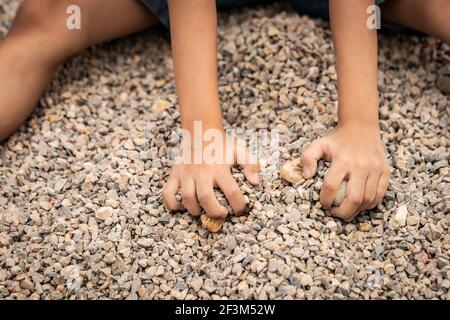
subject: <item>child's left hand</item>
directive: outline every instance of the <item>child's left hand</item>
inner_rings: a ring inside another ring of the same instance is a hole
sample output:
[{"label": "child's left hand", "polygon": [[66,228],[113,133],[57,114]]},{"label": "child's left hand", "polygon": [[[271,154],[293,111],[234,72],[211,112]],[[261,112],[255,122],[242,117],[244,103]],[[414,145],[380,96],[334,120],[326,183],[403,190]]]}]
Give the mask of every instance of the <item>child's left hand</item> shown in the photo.
[{"label": "child's left hand", "polygon": [[[317,161],[321,159],[332,162],[331,167],[326,174],[320,195],[320,201],[323,207],[331,210],[331,214],[348,222],[355,218],[359,212],[376,207],[381,202],[388,187],[390,168],[380,136],[378,127],[374,128],[357,125],[348,125],[346,126],[339,126],[330,134],[314,141],[303,153],[301,159],[304,177],[309,179],[315,175],[317,170]],[[346,197],[340,207],[331,208],[334,201],[341,182],[346,178],[349,180],[346,192]]]}]

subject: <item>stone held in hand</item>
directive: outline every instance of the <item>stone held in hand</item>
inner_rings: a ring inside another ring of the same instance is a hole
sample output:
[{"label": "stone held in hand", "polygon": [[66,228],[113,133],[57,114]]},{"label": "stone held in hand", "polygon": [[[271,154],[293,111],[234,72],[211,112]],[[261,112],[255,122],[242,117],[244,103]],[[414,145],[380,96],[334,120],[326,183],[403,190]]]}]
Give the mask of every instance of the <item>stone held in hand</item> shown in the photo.
[{"label": "stone held in hand", "polygon": [[[220,231],[226,219],[226,217],[222,218],[212,218],[208,216],[205,212],[203,212],[200,218],[202,225],[202,227],[206,229],[210,232],[215,233]],[[230,207],[225,196],[221,190],[215,188],[214,193],[214,194],[219,204],[227,209],[229,214],[232,212]]]},{"label": "stone held in hand", "polygon": [[[204,211],[200,217],[200,220],[203,228],[210,232],[215,233],[220,231],[223,225],[226,220],[226,217],[222,218],[212,218],[208,216]],[[252,186],[247,182],[245,182],[238,178],[237,182],[240,188],[244,195],[245,213],[247,213],[253,208],[253,204],[251,203],[249,197],[245,194],[251,192]],[[227,209],[229,215],[233,214],[232,208],[230,206],[223,192],[219,189],[215,189],[214,192],[215,196],[219,203],[221,205]]]},{"label": "stone held in hand", "polygon": [[216,233],[220,231],[225,221],[225,219],[218,219],[209,217],[206,213],[203,213],[200,218],[202,225],[202,227],[208,230],[209,232]]},{"label": "stone held in hand", "polygon": [[338,207],[341,205],[344,200],[346,196],[346,192],[347,184],[348,184],[347,180],[343,180],[337,192],[335,201],[333,202],[333,206]]},{"label": "stone held in hand", "polygon": [[296,159],[288,161],[284,164],[283,165],[280,170],[280,174],[281,178],[293,184],[297,184],[302,182],[306,179],[302,176],[302,172],[300,160],[299,158]]},{"label": "stone held in hand", "polygon": [[[302,171],[300,157],[286,162],[280,169],[280,174],[281,178],[293,184],[297,184],[306,181],[302,174]],[[343,180],[341,184],[336,195],[336,199],[333,203],[333,206],[338,207],[342,204],[346,196],[346,190],[348,182],[347,180]]]}]

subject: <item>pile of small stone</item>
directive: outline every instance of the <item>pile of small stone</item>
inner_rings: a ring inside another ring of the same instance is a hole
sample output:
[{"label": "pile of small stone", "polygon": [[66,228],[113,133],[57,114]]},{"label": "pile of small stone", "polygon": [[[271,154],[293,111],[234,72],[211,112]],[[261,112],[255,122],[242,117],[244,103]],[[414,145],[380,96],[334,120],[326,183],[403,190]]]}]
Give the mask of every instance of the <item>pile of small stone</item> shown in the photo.
[{"label": "pile of small stone", "polygon": [[[155,31],[148,31],[130,38],[99,46],[68,61],[41,100],[42,105],[24,126],[0,148],[0,299],[237,299],[370,298],[449,299],[450,278],[449,99],[436,86],[438,71],[450,63],[450,48],[436,40],[398,35],[380,35],[379,78],[381,130],[393,169],[390,186],[383,204],[348,224],[335,219],[320,207],[319,193],[327,165],[321,161],[317,177],[294,184],[281,180],[275,163],[262,163],[263,179],[261,187],[249,187],[246,193],[250,206],[249,214],[239,217],[231,215],[218,233],[213,234],[202,228],[199,219],[186,213],[169,213],[161,203],[161,190],[170,171],[169,150],[179,141],[170,134],[180,123],[169,43]],[[276,5],[229,12],[220,16],[219,42],[220,95],[227,128],[278,130],[280,134],[280,162],[297,158],[307,143],[331,130],[336,124],[337,89],[333,53],[328,23],[298,15],[286,6]],[[16,0],[0,3],[0,33],[5,34],[16,7]],[[244,176],[237,170],[233,173],[242,185]]]}]

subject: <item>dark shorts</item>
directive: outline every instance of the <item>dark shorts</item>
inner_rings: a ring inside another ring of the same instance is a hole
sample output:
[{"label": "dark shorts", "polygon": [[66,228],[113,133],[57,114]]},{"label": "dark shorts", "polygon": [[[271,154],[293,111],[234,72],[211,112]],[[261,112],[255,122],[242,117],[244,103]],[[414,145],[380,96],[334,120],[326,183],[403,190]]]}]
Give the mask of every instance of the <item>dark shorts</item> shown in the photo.
[{"label": "dark shorts", "polygon": [[[295,10],[301,14],[305,14],[314,17],[328,19],[328,0],[262,0],[216,0],[218,8],[227,8],[247,6],[266,4],[277,2],[290,2],[294,10]],[[169,13],[167,4],[167,0],[140,0],[155,16],[166,28],[169,28]],[[379,4],[388,0],[376,0],[377,4]]]}]

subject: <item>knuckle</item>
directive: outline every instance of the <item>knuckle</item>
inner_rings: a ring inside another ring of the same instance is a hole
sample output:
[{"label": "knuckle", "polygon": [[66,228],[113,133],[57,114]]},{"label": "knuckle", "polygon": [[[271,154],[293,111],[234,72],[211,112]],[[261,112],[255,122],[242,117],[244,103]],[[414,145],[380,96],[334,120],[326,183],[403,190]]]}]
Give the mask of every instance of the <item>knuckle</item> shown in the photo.
[{"label": "knuckle", "polygon": [[377,162],[377,161],[373,163],[372,166],[373,169],[378,172],[382,172],[383,171],[385,166],[384,165],[382,162]]},{"label": "knuckle", "polygon": [[324,181],[324,182],[322,187],[325,192],[328,192],[333,191],[337,189],[336,185],[328,180]]},{"label": "knuckle", "polygon": [[363,202],[362,198],[351,198],[350,201],[352,205],[357,206],[361,205]]},{"label": "knuckle", "polygon": [[341,214],[339,216],[341,219],[347,222],[348,222],[352,220],[353,214],[352,212],[341,212]]},{"label": "knuckle", "polygon": [[336,161],[337,165],[341,167],[342,168],[347,168],[351,167],[351,163],[350,159],[349,159],[346,157],[340,157],[336,159]]},{"label": "knuckle", "polygon": [[349,202],[354,206],[358,206],[362,204],[363,201],[363,197],[358,193],[353,192],[349,192],[348,197]]},{"label": "knuckle", "polygon": [[202,204],[204,204],[208,202],[211,197],[211,194],[209,193],[199,193],[198,197],[198,201]]},{"label": "knuckle", "polygon": [[187,192],[182,192],[181,195],[182,199],[187,202],[191,202],[193,201],[195,197],[193,193]]},{"label": "knuckle", "polygon": [[366,195],[365,195],[363,199],[363,203],[368,204],[372,203],[374,199],[374,197]]},{"label": "knuckle", "polygon": [[360,171],[367,171],[370,167],[370,165],[364,161],[356,161],[355,166],[356,169]]},{"label": "knuckle", "polygon": [[232,189],[229,194],[230,198],[235,199],[239,198],[241,194],[240,190],[238,189]]}]

